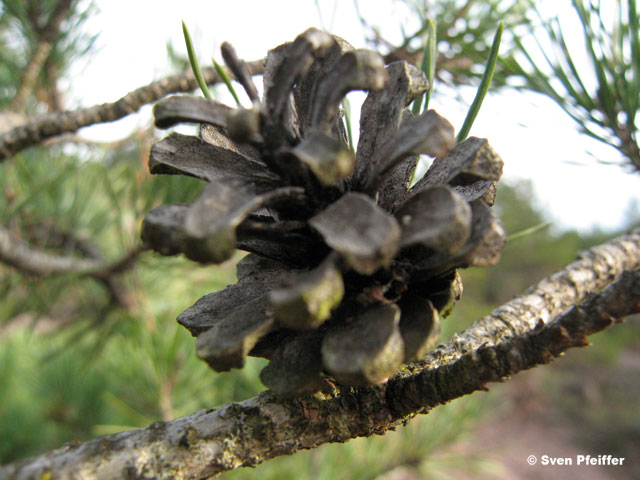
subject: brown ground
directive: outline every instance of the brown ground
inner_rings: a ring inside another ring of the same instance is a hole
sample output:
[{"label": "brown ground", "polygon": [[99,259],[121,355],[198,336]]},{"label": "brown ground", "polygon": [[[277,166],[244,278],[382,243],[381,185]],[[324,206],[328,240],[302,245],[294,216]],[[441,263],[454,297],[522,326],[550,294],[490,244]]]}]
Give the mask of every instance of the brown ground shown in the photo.
[{"label": "brown ground", "polygon": [[[448,447],[424,463],[438,462],[447,466],[442,470],[429,473],[423,468],[398,467],[382,476],[377,480],[419,480],[448,478],[464,480],[496,479],[502,480],[566,479],[575,480],[640,480],[640,349],[628,349],[612,365],[588,364],[575,360],[571,353],[551,365],[521,373],[502,385],[492,387],[499,397],[505,400],[504,408],[482,422],[469,441]],[[596,456],[605,454],[626,458],[622,466],[575,466],[577,455]],[[574,466],[544,465],[540,462],[542,455],[572,458]],[[526,462],[530,455],[537,456],[537,463],[532,466]]]},{"label": "brown ground", "polygon": [[[626,350],[614,365],[588,368],[581,364],[573,364],[570,358],[557,361],[554,365],[521,373],[499,388],[508,396],[510,405],[505,411],[481,424],[474,436],[474,442],[453,448],[495,462],[495,470],[489,477],[485,473],[456,475],[456,477],[471,480],[490,478],[510,480],[558,479],[611,480],[631,480],[640,478],[640,351]],[[626,458],[622,466],[576,466],[577,454],[595,457],[605,454]],[[541,456],[571,458],[574,464],[570,466],[541,465]],[[532,466],[526,462],[530,455],[537,456],[537,463]]]},{"label": "brown ground", "polygon": [[[535,382],[536,370],[522,374],[509,385],[507,389],[516,401],[513,408],[496,418],[482,424],[475,434],[476,444],[457,447],[467,449],[470,453],[496,462],[496,479],[515,480],[556,479],[613,480],[632,479],[630,469],[623,467],[603,466],[575,466],[577,455],[590,455],[606,454],[610,452],[583,445],[575,436],[579,427],[571,420],[559,414],[552,405],[538,399],[530,385]],[[543,455],[554,457],[572,458],[573,466],[543,465],[540,460]],[[471,480],[487,478],[484,474],[467,474],[464,478]],[[535,455],[538,461],[535,465],[529,465],[527,460],[530,455]],[[625,463],[631,462],[632,458],[626,458]]]}]

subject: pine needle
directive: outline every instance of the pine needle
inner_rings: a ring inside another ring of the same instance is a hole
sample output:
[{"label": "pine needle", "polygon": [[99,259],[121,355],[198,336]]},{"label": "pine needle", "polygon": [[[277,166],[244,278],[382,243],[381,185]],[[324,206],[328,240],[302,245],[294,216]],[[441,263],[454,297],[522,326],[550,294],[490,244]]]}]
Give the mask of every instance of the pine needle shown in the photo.
[{"label": "pine needle", "polygon": [[182,21],[183,32],[185,40],[188,55],[192,70],[197,81],[205,97],[210,100],[214,100],[203,77],[195,54],[191,37],[184,21]]},{"label": "pine needle", "polygon": [[478,113],[490,86],[497,61],[501,38],[504,27],[504,21],[501,21],[493,41],[482,78],[475,97],[467,114],[463,124],[456,138],[457,144],[466,139]]}]

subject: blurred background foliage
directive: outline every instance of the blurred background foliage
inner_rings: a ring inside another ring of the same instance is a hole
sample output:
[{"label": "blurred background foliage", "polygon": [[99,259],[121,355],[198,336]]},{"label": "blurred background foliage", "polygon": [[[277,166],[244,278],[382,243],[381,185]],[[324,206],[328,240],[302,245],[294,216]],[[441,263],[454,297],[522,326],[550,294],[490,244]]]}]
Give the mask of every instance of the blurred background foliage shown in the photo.
[{"label": "blurred background foliage", "polygon": [[[130,270],[107,280],[79,274],[51,275],[29,274],[0,263],[0,463],[12,462],[75,441],[139,427],[251,397],[263,389],[258,376],[264,362],[255,358],[241,371],[217,375],[194,356],[194,340],[174,319],[198,297],[235,281],[235,260],[216,267],[201,267],[181,258],[161,258],[145,252]],[[142,215],[159,204],[193,201],[202,187],[199,181],[180,176],[150,177],[146,164],[148,152],[156,134],[150,126],[117,143],[89,144],[78,137],[25,151],[0,165],[0,226],[35,249],[62,256],[117,259],[137,244]],[[462,398],[410,423],[407,427],[381,437],[358,439],[346,445],[331,445],[267,463],[254,471],[240,470],[224,475],[233,478],[290,479],[379,479],[401,467],[409,469],[418,478],[444,478],[459,470],[495,477],[501,471],[498,463],[448,447],[471,437],[478,424],[511,411],[515,399],[498,386],[498,392]],[[79,26],[96,9],[91,3],[60,0],[34,1],[6,0],[0,18],[0,117],[6,121],[65,108],[62,84],[67,67],[89,50],[95,37],[81,33]],[[568,359],[545,370],[544,395],[573,415],[576,425],[600,431],[608,453],[624,453],[640,430],[627,401],[629,385],[616,389],[611,371],[625,354],[640,350],[637,321],[625,329],[617,328],[595,335],[593,348],[569,354]],[[464,297],[443,324],[443,341],[544,276],[571,262],[579,251],[620,233],[559,231],[550,227],[509,242],[497,268],[464,270]],[[522,32],[535,27],[533,6],[527,1],[405,1],[425,23],[428,18],[437,18],[438,57],[436,79],[454,84],[478,82],[499,19],[505,20],[506,32]],[[496,206],[510,235],[544,223],[548,214],[536,206],[530,183],[500,184]],[[404,59],[420,65],[426,29],[405,33],[401,45],[390,45],[362,18],[372,43],[390,59]],[[506,34],[494,88],[505,88],[511,75],[539,78],[533,73],[513,67],[527,62],[517,36]],[[583,389],[585,372],[596,367],[604,383],[595,383],[596,392],[565,395],[572,389]],[[24,74],[45,41],[52,43],[32,80]],[[185,57],[170,47],[168,63],[181,70],[186,67]],[[640,224],[640,208],[630,210],[621,232]],[[25,81],[32,83],[22,103],[14,101]],[[616,407],[602,409],[607,393],[615,395]],[[561,40],[553,23],[543,24],[552,39]],[[631,35],[632,47],[623,51],[637,55],[636,36]],[[538,83],[526,87],[548,94]],[[52,21],[65,8],[63,22]],[[622,81],[638,78],[623,72]]]},{"label": "blurred background foliage", "polygon": [[[505,31],[512,31],[529,23],[528,14],[532,4],[527,0],[491,0],[481,1],[440,0],[436,1],[424,0],[404,0],[400,2],[406,5],[415,18],[420,19],[418,28],[413,31],[408,31],[401,25],[402,42],[394,44],[382,36],[378,28],[360,14],[360,20],[367,33],[368,40],[372,47],[384,55],[386,61],[405,60],[416,65],[421,63],[428,26],[427,19],[435,19],[437,43],[436,78],[453,85],[472,83],[481,77],[491,44],[499,21],[505,21]],[[514,59],[515,45],[510,37],[500,47],[500,58]],[[507,72],[495,73],[494,87],[504,86]],[[354,0],[359,12],[359,1]]]},{"label": "blurred background foliage", "polygon": [[[538,13],[534,18],[535,34],[515,32],[513,41],[520,55],[500,58],[503,68],[502,73],[520,80],[519,87],[548,96],[574,121],[582,133],[617,149],[623,157],[623,163],[635,170],[640,172],[640,149],[637,136],[638,126],[636,115],[640,107],[640,20],[638,16],[636,0],[619,0],[611,2],[571,0],[573,18],[563,18],[564,26],[569,22],[579,25],[577,39],[565,34],[559,18],[546,18]],[[581,68],[584,60],[588,67]],[[536,3],[530,0],[532,8]]]}]

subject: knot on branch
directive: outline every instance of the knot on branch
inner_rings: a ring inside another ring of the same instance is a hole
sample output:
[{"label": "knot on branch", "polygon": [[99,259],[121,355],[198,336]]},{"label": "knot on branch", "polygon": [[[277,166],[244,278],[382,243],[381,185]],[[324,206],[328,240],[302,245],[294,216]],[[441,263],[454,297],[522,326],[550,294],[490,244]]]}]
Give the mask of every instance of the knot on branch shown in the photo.
[{"label": "knot on branch", "polygon": [[[405,108],[430,87],[422,71],[402,61],[385,66],[381,57],[372,51],[354,49],[343,40],[311,28],[291,42],[268,52],[264,76],[264,97],[260,99],[246,66],[227,43],[222,47],[225,61],[252,101],[251,108],[233,108],[202,98],[173,95],[155,105],[155,124],[162,129],[184,122],[201,123],[199,138],[173,133],[153,146],[150,158],[151,173],[192,175],[209,183],[194,204],[163,205],[153,210],[145,218],[142,233],[144,244],[165,255],[182,253],[194,261],[219,263],[230,258],[236,248],[252,252],[238,263],[238,283],[206,296],[180,315],[178,321],[197,337],[197,354],[218,372],[242,367],[248,354],[272,360],[261,374],[262,382],[278,394],[309,392],[321,388],[327,374],[346,385],[370,385],[385,381],[405,363],[421,358],[439,342],[439,321],[463,292],[456,268],[494,265],[506,241],[503,227],[489,207],[493,204],[496,183],[502,172],[502,161],[484,139],[471,138],[455,146],[452,124],[431,109],[415,117]],[[369,91],[361,110],[359,142],[354,152],[341,104],[350,90]],[[425,176],[411,185],[420,154],[436,157]]]}]

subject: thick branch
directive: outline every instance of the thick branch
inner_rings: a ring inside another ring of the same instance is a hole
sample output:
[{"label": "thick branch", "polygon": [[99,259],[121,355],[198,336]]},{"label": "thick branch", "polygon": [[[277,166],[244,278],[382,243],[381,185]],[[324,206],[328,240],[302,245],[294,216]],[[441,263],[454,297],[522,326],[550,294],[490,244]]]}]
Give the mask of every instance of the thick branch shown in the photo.
[{"label": "thick branch", "polygon": [[[100,123],[115,121],[137,111],[144,105],[155,101],[171,93],[191,91],[198,87],[197,83],[191,72],[170,76],[135,90],[115,102],[64,112],[55,112],[41,117],[15,128],[0,136],[0,163],[24,149],[65,133],[72,133],[83,127]],[[221,78],[212,67],[202,69],[203,76],[208,84],[220,82]],[[247,64],[251,75],[261,74],[264,70],[264,60],[258,60]]]},{"label": "thick branch", "polygon": [[[343,442],[355,437],[382,433],[404,422],[415,413],[426,413],[433,407],[474,391],[486,389],[486,382],[499,381],[514,373],[550,361],[568,348],[586,345],[586,335],[607,327],[623,316],[640,312],[640,230],[583,253],[577,261],[532,287],[522,295],[502,306],[427,356],[424,361],[391,379],[384,385],[368,388],[338,388],[313,396],[285,399],[266,392],[244,402],[230,404],[215,410],[204,410],[186,417],[167,422],[157,422],[144,429],[126,432],[76,445],[70,445],[35,458],[0,468],[0,479],[54,478],[155,478],[161,476],[176,478],[206,478],[223,471],[243,466],[254,466],[267,459],[332,442]],[[587,299],[586,303],[562,313]]]}]

